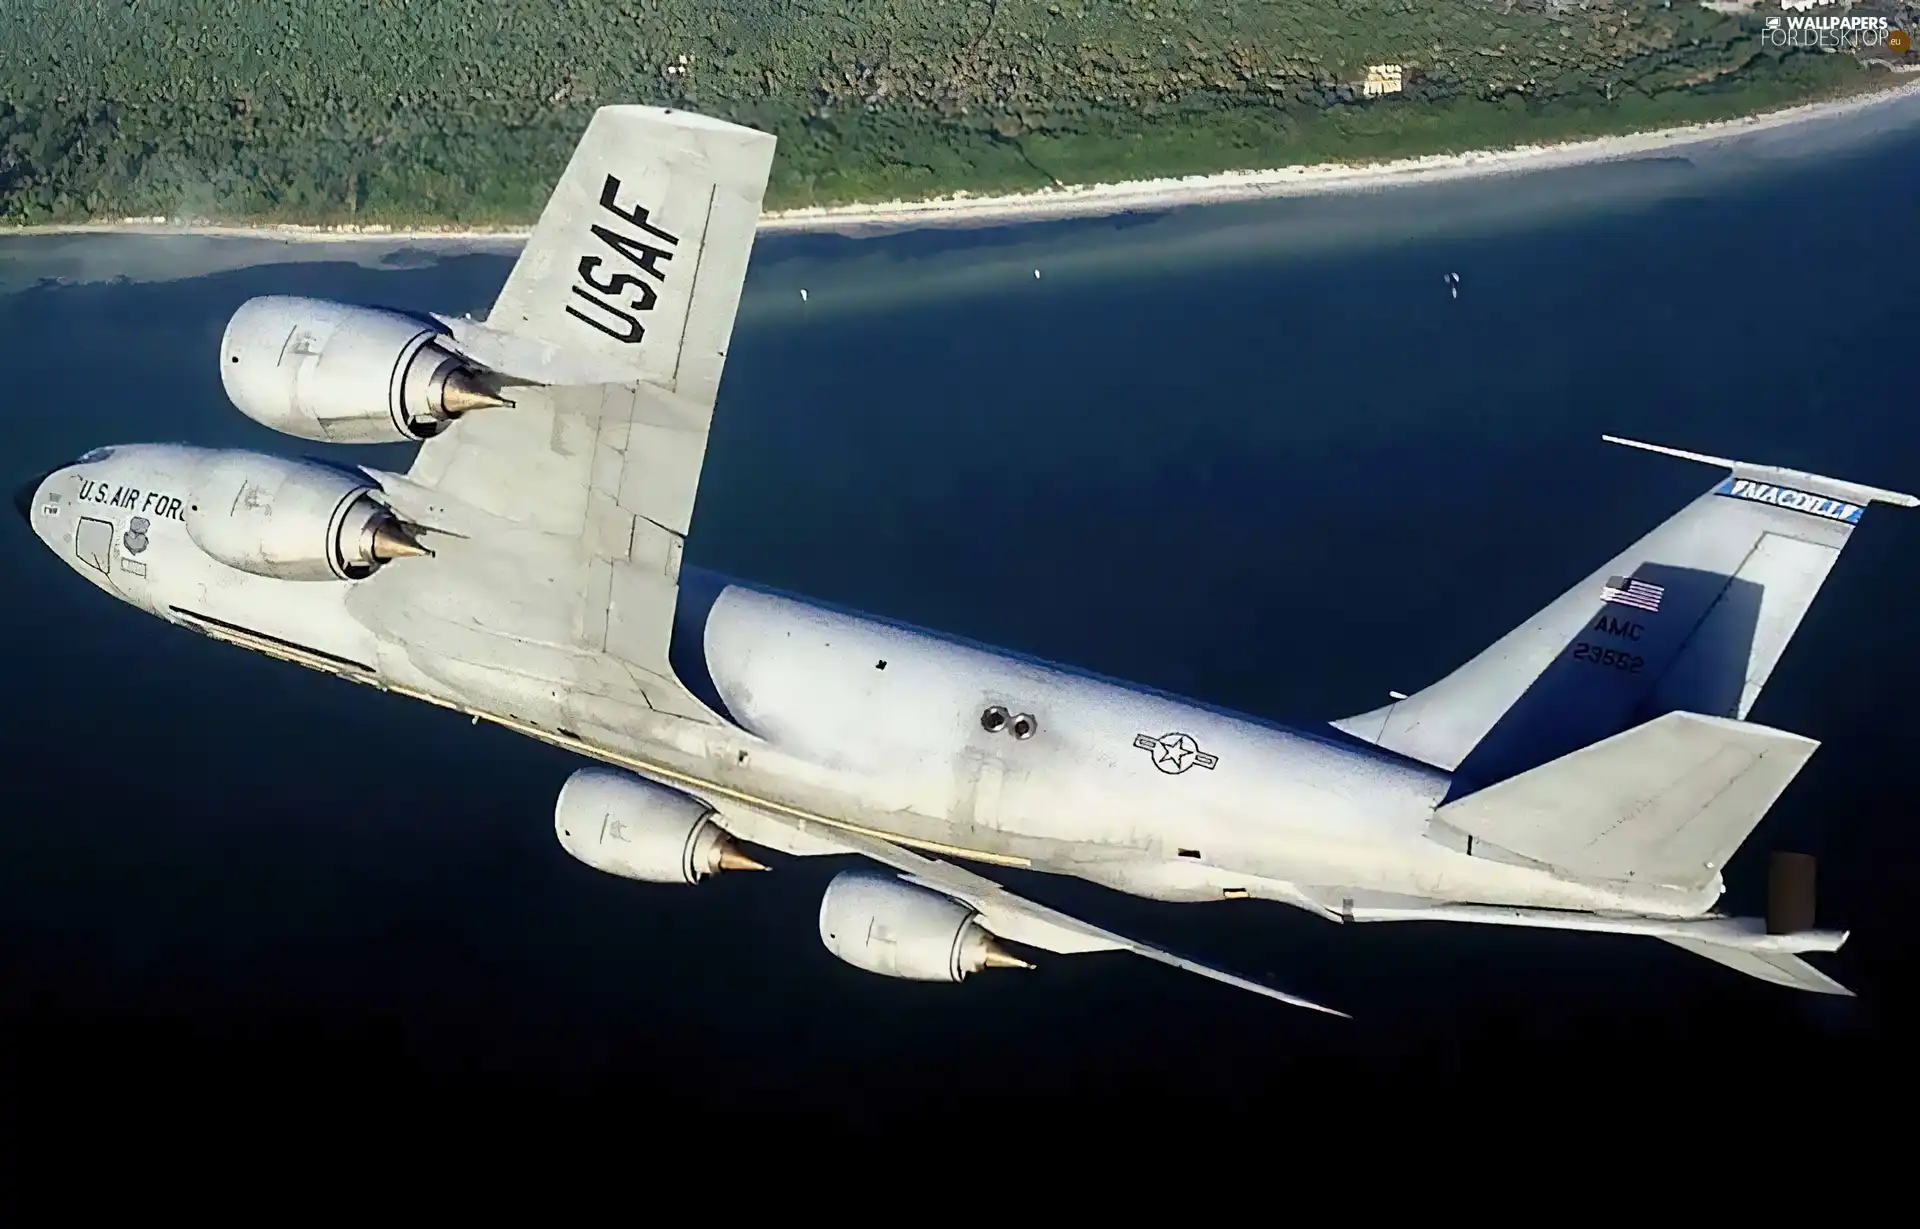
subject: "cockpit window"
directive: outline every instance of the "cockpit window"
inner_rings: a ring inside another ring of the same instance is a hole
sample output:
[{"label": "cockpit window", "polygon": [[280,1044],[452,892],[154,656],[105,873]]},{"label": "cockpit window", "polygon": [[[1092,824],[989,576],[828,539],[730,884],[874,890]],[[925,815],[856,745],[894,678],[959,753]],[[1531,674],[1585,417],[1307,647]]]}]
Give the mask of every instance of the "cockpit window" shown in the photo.
[{"label": "cockpit window", "polygon": [[75,464],[91,463],[105,460],[111,456],[115,450],[111,447],[99,447],[90,450],[77,458]]}]

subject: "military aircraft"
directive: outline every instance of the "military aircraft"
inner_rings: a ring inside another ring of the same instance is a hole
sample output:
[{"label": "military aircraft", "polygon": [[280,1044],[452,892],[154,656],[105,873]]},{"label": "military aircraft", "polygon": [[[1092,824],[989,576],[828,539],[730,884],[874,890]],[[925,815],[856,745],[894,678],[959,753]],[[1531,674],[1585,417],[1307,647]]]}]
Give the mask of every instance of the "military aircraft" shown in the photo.
[{"label": "military aircraft", "polygon": [[15,506],[43,542],[82,577],[119,600],[206,636],[498,724],[594,759],[560,787],[553,820],[559,845],[590,868],[654,884],[694,884],[717,872],[762,869],[749,846],[801,857],[854,854],[879,865],[832,878],[817,916],[821,941],[839,959],[882,976],[951,983],[1034,955],[1123,950],[1301,1007],[1327,1008],[1040,905],[959,864],[1030,868],[1161,901],[1278,900],[1334,922],[1432,920],[1645,935],[1790,988],[1848,994],[1800,954],[1838,950],[1847,935],[1814,927],[1811,862],[1776,854],[1766,918],[1715,914],[1727,861],[1813,753],[1815,741],[1744,720],[1867,505],[1915,497],[1805,473],[1637,444],[1725,471],[1700,497],[1427,690],[1312,732],[1287,730],[1164,694],[681,567],[717,393],[774,151],[773,136],[688,112],[615,105],[597,111],[485,321],[274,296],[244,302],[219,342],[223,386],[241,412],[289,436],[332,443],[419,442],[406,473],[164,443],[100,447],[24,485]]}]

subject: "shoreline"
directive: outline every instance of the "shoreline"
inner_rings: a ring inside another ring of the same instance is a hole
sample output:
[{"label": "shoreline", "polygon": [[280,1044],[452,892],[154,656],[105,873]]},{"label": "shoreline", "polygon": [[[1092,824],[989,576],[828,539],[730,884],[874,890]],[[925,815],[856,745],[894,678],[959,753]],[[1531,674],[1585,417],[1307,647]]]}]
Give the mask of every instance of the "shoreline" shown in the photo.
[{"label": "shoreline", "polygon": [[[1611,136],[1365,163],[1323,163],[1285,168],[1053,188],[1024,193],[973,197],[963,193],[927,200],[800,208],[762,213],[761,232],[866,234],[925,228],[991,226],[1264,199],[1364,191],[1602,163],[1841,117],[1920,95],[1920,79],[1865,93],[1742,117]],[[117,221],[0,227],[0,235],[162,235],[326,243],[359,241],[461,243],[524,242],[533,227],[414,227],[278,224],[226,224],[175,222],[164,218],[130,218]]]}]

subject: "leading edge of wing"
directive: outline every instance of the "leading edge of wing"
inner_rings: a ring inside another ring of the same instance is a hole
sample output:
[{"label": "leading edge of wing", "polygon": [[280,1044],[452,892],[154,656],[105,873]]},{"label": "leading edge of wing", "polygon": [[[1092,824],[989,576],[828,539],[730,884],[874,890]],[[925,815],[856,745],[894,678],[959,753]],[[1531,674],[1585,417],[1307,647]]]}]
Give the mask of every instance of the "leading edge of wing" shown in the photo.
[{"label": "leading edge of wing", "polygon": [[1019,896],[991,880],[953,864],[928,857],[871,836],[836,827],[829,838],[835,844],[902,873],[908,881],[963,901],[979,912],[981,925],[1001,938],[1061,955],[1110,950],[1124,951],[1273,1000],[1348,1020],[1348,1014],[1091,924]]}]

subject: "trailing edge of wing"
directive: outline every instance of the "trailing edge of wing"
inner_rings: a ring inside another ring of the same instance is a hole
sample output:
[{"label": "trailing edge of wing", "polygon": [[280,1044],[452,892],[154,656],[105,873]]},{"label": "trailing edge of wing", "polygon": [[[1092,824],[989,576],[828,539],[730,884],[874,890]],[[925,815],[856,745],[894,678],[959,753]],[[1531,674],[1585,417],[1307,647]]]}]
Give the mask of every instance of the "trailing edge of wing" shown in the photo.
[{"label": "trailing edge of wing", "polygon": [[1127,950],[1145,958],[1278,1001],[1344,1019],[1351,1019],[1348,1014],[1199,963],[1155,947],[1132,941],[1124,941]]},{"label": "trailing edge of wing", "polygon": [[932,859],[886,841],[838,828],[818,834],[851,851],[900,872],[911,882],[962,901],[979,912],[981,925],[1001,938],[1061,955],[1110,950],[1124,951],[1286,1004],[1342,1018],[1350,1018],[1347,1014],[1095,926],[1012,893],[995,882],[950,863]]}]

